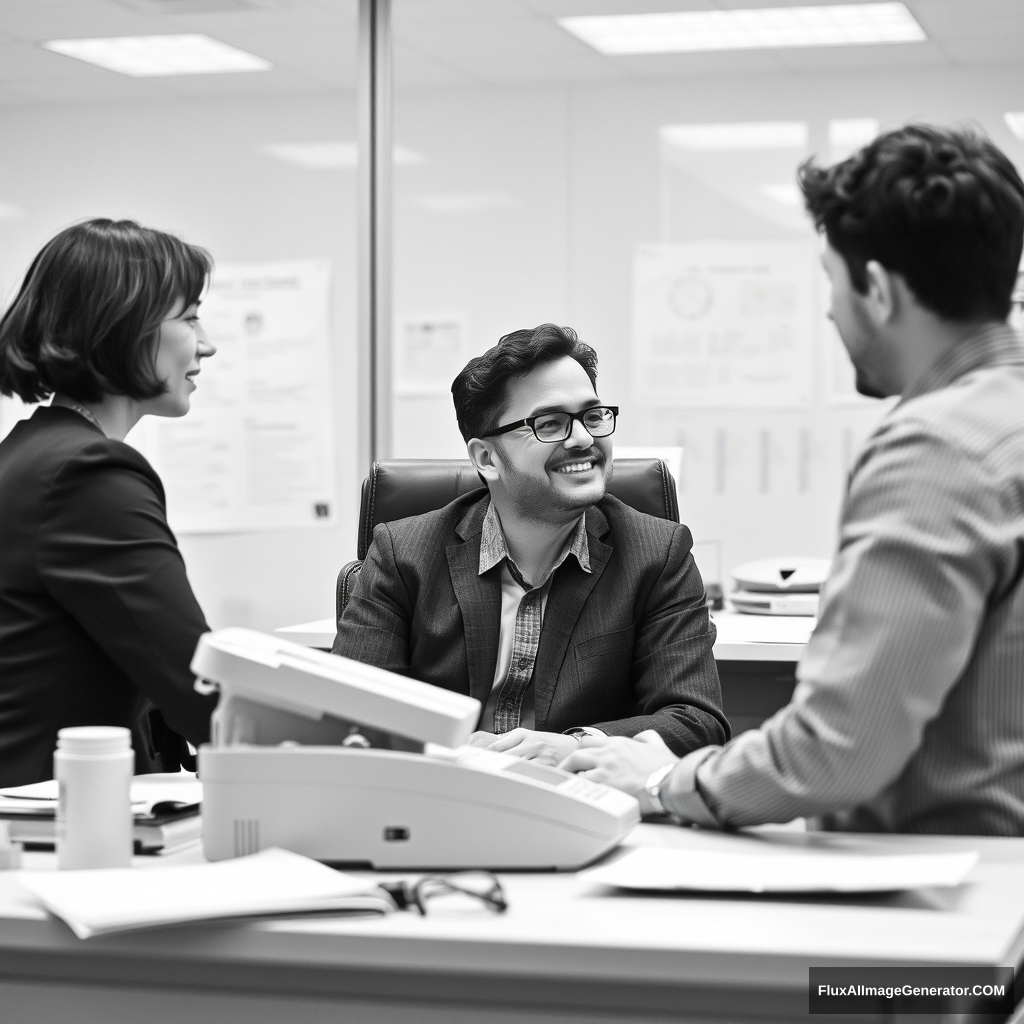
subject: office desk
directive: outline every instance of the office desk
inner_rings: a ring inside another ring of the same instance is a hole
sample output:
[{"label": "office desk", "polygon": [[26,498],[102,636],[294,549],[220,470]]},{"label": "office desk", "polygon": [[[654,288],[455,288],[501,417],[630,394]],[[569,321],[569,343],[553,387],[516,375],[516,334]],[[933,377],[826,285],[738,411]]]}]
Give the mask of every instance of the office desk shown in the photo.
[{"label": "office desk", "polygon": [[[718,665],[726,714],[735,734],[758,726],[788,702],[795,686],[795,667],[816,620],[810,617],[749,615],[728,611],[712,612],[718,633],[714,653]],[[307,646],[329,650],[334,641],[336,629],[333,618],[278,628],[275,632],[278,636]]]},{"label": "office desk", "polygon": [[[1024,840],[803,834],[764,830],[749,844],[812,843],[877,851],[978,849],[982,859],[960,888],[858,898],[627,895],[587,885],[573,874],[503,874],[511,909],[504,916],[477,909],[371,918],[299,919],[171,928],[82,941],[19,894],[12,875],[0,873],[0,1018],[7,1024],[111,1024],[138,1019],[150,1024],[279,1024],[370,1024],[591,1024],[627,1021],[774,1021],[807,1017],[807,966],[971,963],[1018,966],[1024,953]],[[670,826],[641,825],[629,842],[720,849],[737,839]]]}]

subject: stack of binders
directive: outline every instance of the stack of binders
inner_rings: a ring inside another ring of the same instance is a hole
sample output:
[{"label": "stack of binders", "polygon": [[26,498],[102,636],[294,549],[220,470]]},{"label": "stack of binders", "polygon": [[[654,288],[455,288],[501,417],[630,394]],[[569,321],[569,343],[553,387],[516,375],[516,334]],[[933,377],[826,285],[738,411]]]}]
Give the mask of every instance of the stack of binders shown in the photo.
[{"label": "stack of binders", "polygon": [[[131,785],[135,854],[171,854],[194,844],[201,838],[202,826],[201,815],[202,785],[192,773],[183,772],[174,774],[159,774],[136,776]],[[9,821],[10,840],[24,844],[29,848],[53,848],[55,841],[56,816],[58,801],[58,786],[55,780],[25,786],[0,789],[0,819]]]}]

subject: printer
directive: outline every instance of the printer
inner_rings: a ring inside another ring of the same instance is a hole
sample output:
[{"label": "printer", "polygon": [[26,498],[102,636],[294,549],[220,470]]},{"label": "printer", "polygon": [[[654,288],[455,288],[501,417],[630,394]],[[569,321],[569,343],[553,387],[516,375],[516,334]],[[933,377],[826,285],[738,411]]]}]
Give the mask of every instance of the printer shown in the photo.
[{"label": "printer", "polygon": [[479,720],[480,703],[473,698],[249,629],[229,628],[202,635],[191,664],[200,692],[221,691],[211,724],[211,743],[199,748],[198,761],[203,787],[203,845],[208,860],[245,856],[266,847],[281,847],[322,861],[387,869],[577,869],[616,847],[639,820],[639,805],[633,797],[567,772],[501,753],[464,745]]}]

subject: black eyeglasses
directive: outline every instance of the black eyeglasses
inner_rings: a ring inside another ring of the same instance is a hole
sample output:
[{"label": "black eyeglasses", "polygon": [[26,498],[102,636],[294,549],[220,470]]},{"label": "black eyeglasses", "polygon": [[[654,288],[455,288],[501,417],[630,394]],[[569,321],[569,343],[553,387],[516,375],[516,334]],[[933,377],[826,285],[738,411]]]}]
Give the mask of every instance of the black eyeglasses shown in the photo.
[{"label": "black eyeglasses", "polygon": [[427,901],[436,897],[455,894],[469,896],[480,901],[494,911],[501,913],[507,909],[507,903],[500,883],[496,876],[488,872],[475,871],[461,873],[454,876],[425,876],[414,884],[403,881],[381,883],[381,887],[390,894],[399,910],[403,910],[415,906],[421,915],[427,915]]},{"label": "black eyeglasses", "polygon": [[571,435],[574,421],[579,421],[592,437],[602,437],[611,435],[615,429],[619,407],[597,406],[575,413],[559,411],[541,414],[501,426],[479,436],[484,437],[497,436],[525,426],[530,427],[538,441],[545,443],[556,443],[567,440]]}]

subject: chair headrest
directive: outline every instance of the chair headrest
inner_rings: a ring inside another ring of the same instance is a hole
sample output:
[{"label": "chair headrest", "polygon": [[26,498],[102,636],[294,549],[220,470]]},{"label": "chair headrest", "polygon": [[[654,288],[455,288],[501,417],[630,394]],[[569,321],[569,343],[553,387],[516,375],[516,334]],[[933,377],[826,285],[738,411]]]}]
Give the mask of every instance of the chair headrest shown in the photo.
[{"label": "chair headrest", "polygon": [[[388,460],[374,464],[371,474],[363,483],[359,521],[358,558],[364,559],[376,525],[426,513],[443,507],[461,496],[484,486],[469,460]],[[661,459],[643,459],[615,459],[613,476],[608,488],[609,493],[633,508],[656,517],[679,522],[675,482]]]}]

